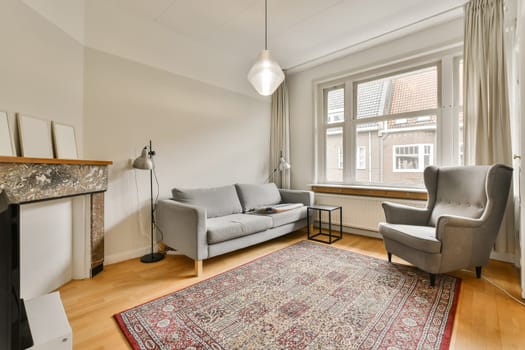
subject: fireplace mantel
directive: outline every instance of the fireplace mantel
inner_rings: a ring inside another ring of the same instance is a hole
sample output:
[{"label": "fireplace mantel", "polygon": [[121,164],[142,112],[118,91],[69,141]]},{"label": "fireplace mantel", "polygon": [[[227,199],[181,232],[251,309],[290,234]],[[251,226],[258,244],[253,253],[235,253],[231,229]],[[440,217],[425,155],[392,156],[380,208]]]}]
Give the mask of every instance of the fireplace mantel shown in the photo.
[{"label": "fireplace mantel", "polygon": [[90,221],[91,261],[91,277],[103,270],[104,252],[104,194],[108,186],[108,166],[112,164],[112,161],[55,159],[18,157],[8,157],[0,156],[0,189],[5,192],[10,204],[18,205],[75,196],[90,195]]}]

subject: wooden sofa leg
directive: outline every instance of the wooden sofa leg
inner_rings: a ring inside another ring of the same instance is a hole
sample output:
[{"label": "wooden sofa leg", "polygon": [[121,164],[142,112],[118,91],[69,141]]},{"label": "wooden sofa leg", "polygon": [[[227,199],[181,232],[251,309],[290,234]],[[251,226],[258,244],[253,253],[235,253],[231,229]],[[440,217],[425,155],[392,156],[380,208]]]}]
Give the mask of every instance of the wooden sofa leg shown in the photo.
[{"label": "wooden sofa leg", "polygon": [[203,268],[202,260],[195,260],[194,263],[194,270],[196,277],[200,277],[202,274],[202,266]]},{"label": "wooden sofa leg", "polygon": [[392,262],[392,253],[388,252],[387,251],[388,258],[388,262]]}]

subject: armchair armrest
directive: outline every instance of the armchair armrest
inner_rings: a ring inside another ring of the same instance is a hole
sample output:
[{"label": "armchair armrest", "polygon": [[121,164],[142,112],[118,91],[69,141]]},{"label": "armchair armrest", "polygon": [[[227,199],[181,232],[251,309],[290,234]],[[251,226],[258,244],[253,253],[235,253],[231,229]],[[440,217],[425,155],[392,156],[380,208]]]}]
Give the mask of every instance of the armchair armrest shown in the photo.
[{"label": "armchair armrest", "polygon": [[451,227],[456,226],[454,227],[471,228],[480,228],[484,221],[480,218],[478,219],[465,217],[454,215],[442,215],[438,218],[437,227]]},{"label": "armchair armrest", "polygon": [[309,206],[314,204],[314,194],[312,191],[302,190],[279,189],[282,199],[282,203],[301,203],[305,205],[305,206]]},{"label": "armchair armrest", "polygon": [[481,218],[477,219],[452,215],[443,215],[438,218],[436,229],[436,238],[442,242],[443,265],[449,270],[455,269],[464,266],[482,266],[487,263],[496,237],[497,229],[492,240],[490,230],[488,230],[486,221]]},{"label": "armchair armrest", "polygon": [[416,225],[421,226],[427,226],[430,212],[427,208],[418,208],[400,204],[389,202],[383,202],[382,205],[387,223],[396,224]]},{"label": "armchair armrest", "polygon": [[172,200],[160,200],[157,205],[157,226],[163,234],[163,243],[172,248],[176,249],[185,255],[195,260],[202,260],[208,258],[208,246],[206,236],[206,209],[202,207],[186,204]]}]

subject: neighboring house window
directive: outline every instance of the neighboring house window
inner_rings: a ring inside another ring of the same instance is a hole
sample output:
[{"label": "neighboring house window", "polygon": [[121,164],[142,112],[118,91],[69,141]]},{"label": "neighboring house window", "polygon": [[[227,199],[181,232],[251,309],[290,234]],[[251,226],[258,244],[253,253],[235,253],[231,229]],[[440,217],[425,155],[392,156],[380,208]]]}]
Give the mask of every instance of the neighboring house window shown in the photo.
[{"label": "neighboring house window", "polygon": [[342,78],[336,81],[318,84],[317,106],[318,136],[317,178],[320,183],[339,183],[376,186],[423,187],[423,171],[426,166],[434,164],[445,165],[455,165],[460,163],[461,129],[461,58],[459,53],[455,56],[449,53],[426,57],[424,62],[415,60],[407,61],[406,66],[397,65],[395,69],[387,67]]},{"label": "neighboring house window", "polygon": [[361,170],[365,169],[366,167],[366,147],[362,146],[358,146],[357,150],[357,154],[356,159],[357,157],[356,169]]},{"label": "neighboring house window", "polygon": [[395,145],[394,147],[393,156],[394,172],[422,172],[425,168],[433,163],[433,144],[420,144],[418,145]]}]

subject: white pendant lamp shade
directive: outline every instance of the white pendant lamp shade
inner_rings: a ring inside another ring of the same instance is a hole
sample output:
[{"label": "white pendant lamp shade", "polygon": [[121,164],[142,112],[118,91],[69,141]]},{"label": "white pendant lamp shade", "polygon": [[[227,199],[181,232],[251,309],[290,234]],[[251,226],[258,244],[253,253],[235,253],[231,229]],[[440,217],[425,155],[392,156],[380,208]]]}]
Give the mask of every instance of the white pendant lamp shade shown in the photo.
[{"label": "white pendant lamp shade", "polygon": [[279,86],[283,81],[285,77],[281,68],[277,62],[271,58],[267,43],[268,39],[267,17],[267,0],[265,0],[265,43],[264,50],[261,52],[256,61],[248,73],[247,77],[249,81],[255,89],[260,95],[267,96],[271,95]]},{"label": "white pendant lamp shade", "polygon": [[285,76],[279,64],[274,60],[272,58],[269,51],[265,49],[261,52],[256,61],[248,73],[248,80],[259,94],[265,96],[271,95],[279,86],[284,80]]}]

